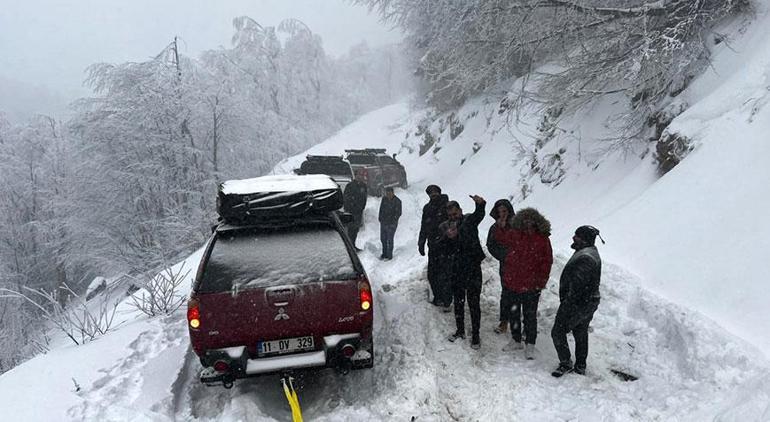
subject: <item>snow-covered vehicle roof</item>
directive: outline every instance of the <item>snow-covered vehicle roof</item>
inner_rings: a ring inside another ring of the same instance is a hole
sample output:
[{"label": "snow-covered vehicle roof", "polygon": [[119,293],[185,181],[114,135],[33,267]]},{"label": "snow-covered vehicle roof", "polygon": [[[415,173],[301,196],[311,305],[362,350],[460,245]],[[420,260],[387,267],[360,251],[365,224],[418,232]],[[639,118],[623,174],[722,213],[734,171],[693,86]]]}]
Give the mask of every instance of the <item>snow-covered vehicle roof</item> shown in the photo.
[{"label": "snow-covered vehicle roof", "polygon": [[223,182],[221,186],[221,192],[225,194],[236,194],[238,195],[261,192],[294,192],[313,191],[329,189],[339,189],[338,185],[328,175],[277,175],[273,176],[264,176],[255,178],[238,180],[231,180]]}]

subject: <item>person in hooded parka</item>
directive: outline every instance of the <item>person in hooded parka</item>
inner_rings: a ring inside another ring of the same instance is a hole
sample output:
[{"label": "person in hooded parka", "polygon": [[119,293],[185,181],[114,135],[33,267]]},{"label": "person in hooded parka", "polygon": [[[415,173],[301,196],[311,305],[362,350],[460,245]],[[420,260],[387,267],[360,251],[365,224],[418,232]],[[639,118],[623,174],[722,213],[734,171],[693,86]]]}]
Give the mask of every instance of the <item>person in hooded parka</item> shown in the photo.
[{"label": "person in hooded parka", "polygon": [[[541,290],[544,289],[549,279],[553,260],[552,247],[549,239],[551,228],[550,222],[534,208],[525,208],[517,212],[512,221],[512,230],[496,236],[507,249],[503,272],[503,301],[511,306],[508,314],[512,340],[504,347],[504,351],[523,349],[526,359],[534,359],[537,334],[537,312]],[[522,337],[522,315],[524,336]]]},{"label": "person in hooded parka", "polygon": [[[507,199],[501,199],[496,201],[489,215],[495,220],[488,232],[486,245],[489,252],[493,257],[499,261],[499,272],[502,288],[503,274],[503,269],[507,252],[507,248],[496,239],[496,233],[500,232],[499,236],[504,236],[506,232],[512,230],[512,221],[515,214],[511,202]],[[512,305],[502,299],[509,298],[501,293],[499,319],[499,325],[494,329],[495,333],[501,334],[507,331],[509,320],[508,312]]]}]

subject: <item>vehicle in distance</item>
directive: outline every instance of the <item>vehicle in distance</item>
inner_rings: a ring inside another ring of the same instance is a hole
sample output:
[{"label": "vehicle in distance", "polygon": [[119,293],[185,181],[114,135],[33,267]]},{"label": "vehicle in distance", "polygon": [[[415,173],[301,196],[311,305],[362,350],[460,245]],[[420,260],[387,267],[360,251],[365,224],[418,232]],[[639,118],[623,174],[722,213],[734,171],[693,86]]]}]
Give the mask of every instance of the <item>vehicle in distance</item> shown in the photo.
[{"label": "vehicle in distance", "polygon": [[[368,277],[343,227],[350,215],[334,211],[342,206],[340,187],[326,175],[297,176],[287,175],[226,182],[219,187],[219,213],[227,217],[215,229],[205,248],[188,304],[187,317],[191,344],[203,367],[199,377],[204,384],[231,387],[235,379],[305,368],[336,367],[345,370],[373,367],[373,297]],[[243,198],[246,206],[240,207],[237,198]]]},{"label": "vehicle in distance", "polygon": [[408,187],[406,172],[404,166],[395,159],[395,154],[392,156],[387,155],[385,149],[369,148],[371,149],[350,149],[344,150],[347,154],[346,158],[353,170],[355,174],[362,173],[364,179],[367,185],[369,193],[376,196],[383,196],[386,187],[399,187],[404,188]]},{"label": "vehicle in distance", "polygon": [[295,174],[299,175],[320,174],[324,174],[329,176],[344,190],[345,186],[353,180],[353,172],[349,163],[340,156],[316,155],[307,155],[305,160],[301,163],[300,167],[294,170]]}]

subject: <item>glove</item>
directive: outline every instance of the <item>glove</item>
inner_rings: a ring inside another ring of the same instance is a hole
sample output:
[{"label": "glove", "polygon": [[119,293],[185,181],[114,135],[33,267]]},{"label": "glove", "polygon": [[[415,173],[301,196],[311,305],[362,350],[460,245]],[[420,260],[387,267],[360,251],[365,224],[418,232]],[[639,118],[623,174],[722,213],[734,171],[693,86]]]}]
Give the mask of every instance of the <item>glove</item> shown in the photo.
[{"label": "glove", "polygon": [[420,244],[419,246],[418,244],[418,249],[419,253],[421,256],[425,256],[425,254],[424,245]]}]

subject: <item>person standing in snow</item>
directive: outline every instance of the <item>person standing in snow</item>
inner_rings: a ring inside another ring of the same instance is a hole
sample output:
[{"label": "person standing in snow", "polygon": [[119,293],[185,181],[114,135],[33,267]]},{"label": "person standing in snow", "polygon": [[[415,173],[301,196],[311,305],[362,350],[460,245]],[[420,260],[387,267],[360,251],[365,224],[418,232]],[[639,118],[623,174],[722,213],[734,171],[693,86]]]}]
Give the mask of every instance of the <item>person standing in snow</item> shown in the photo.
[{"label": "person standing in snow", "polygon": [[[600,294],[599,290],[601,273],[601,259],[595,244],[595,239],[597,235],[601,238],[599,230],[591,226],[581,226],[576,229],[571,247],[576,251],[565,266],[561,274],[559,291],[560,303],[551,333],[554,345],[560,362],[556,370],[551,373],[555,377],[560,377],[569,372],[574,372],[581,375],[585,375],[588,350],[588,333],[589,325],[600,302]],[[568,332],[573,332],[575,343],[575,363],[573,367],[567,337]]]},{"label": "person standing in snow", "polygon": [[397,229],[399,219],[402,213],[402,207],[401,200],[395,195],[393,187],[387,187],[381,201],[378,218],[380,223],[380,232],[382,247],[382,252],[380,259],[389,260],[393,258],[394,236]]},{"label": "person standing in snow", "polygon": [[425,256],[425,247],[427,241],[428,251],[428,257],[427,278],[434,298],[432,303],[437,306],[442,306],[447,312],[452,301],[451,287],[445,269],[445,254],[442,250],[438,241],[440,237],[439,225],[447,219],[447,210],[448,196],[441,193],[441,188],[436,185],[429,185],[426,189],[426,193],[429,197],[429,202],[423,207],[420,231],[418,238],[418,250],[421,256]]},{"label": "person standing in snow", "polygon": [[441,236],[439,241],[447,252],[446,266],[451,276],[456,324],[456,332],[448,339],[453,342],[465,338],[464,310],[467,299],[471,320],[472,336],[471,345],[473,349],[480,349],[480,296],[482,285],[481,263],[485,257],[478,237],[478,226],[484,217],[486,200],[477,195],[471,195],[476,207],[472,214],[463,215],[459,204],[455,201],[447,202],[447,213],[448,219],[439,226]]},{"label": "person standing in snow", "polygon": [[[489,228],[486,245],[488,250],[493,257],[499,261],[499,273],[502,286],[504,264],[507,253],[507,248],[500,243],[496,238],[495,233],[500,231],[502,238],[511,228],[512,220],[515,214],[512,205],[509,200],[504,199],[497,200],[489,214],[496,222]],[[499,318],[499,325],[493,330],[498,334],[506,332],[508,327],[509,319],[508,312],[512,306],[503,300],[506,296],[501,294]]]},{"label": "person standing in snow", "polygon": [[363,174],[360,170],[356,172],[355,179],[346,185],[343,195],[344,205],[344,211],[353,215],[353,221],[350,222],[347,227],[348,234],[356,250],[361,251],[356,245],[357,235],[363,221],[363,213],[366,205],[367,197],[367,188]]},{"label": "person standing in snow", "polygon": [[[519,350],[523,348],[527,359],[534,359],[537,330],[537,312],[541,290],[546,286],[553,262],[552,248],[549,238],[551,230],[550,222],[534,208],[525,208],[516,213],[511,222],[512,230],[506,231],[498,230],[494,235],[507,250],[503,271],[503,283],[502,300],[508,314],[512,340],[502,349],[506,351]],[[526,344],[522,346],[522,330],[521,319],[523,313],[524,340]]]}]

